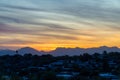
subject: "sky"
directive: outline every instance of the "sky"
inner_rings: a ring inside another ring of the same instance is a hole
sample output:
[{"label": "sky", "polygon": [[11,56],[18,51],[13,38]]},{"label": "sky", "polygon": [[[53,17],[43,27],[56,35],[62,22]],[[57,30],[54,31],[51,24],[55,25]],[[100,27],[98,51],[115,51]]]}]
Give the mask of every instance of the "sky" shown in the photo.
[{"label": "sky", "polygon": [[105,46],[115,46],[120,47],[120,0],[0,0],[0,49],[16,49],[27,46],[35,48],[35,49],[47,51],[56,49],[58,47],[66,47],[73,48],[77,47],[84,48],[94,47]]}]

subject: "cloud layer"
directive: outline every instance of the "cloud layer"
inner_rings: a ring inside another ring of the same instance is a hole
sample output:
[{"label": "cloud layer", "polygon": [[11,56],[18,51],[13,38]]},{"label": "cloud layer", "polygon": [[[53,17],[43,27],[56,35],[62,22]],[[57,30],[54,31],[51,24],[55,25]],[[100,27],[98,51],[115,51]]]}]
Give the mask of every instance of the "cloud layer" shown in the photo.
[{"label": "cloud layer", "polygon": [[11,0],[13,1],[7,0],[1,0],[0,3],[0,47],[13,48],[13,49],[24,46],[30,46],[38,49],[47,50],[55,49],[57,47],[93,47],[105,45],[108,46],[119,46],[120,40],[119,36],[120,32],[120,14],[119,16],[120,10],[120,1],[118,0],[70,0],[26,0]]}]

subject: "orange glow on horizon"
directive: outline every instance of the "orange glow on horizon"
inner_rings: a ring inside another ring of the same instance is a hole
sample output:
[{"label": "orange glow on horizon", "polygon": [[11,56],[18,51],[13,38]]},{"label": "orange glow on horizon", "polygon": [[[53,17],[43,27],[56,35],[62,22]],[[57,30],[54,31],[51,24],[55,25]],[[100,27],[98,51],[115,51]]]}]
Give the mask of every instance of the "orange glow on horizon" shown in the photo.
[{"label": "orange glow on horizon", "polygon": [[47,52],[55,50],[57,48],[92,48],[104,46],[111,47],[118,47],[120,46],[107,45],[94,45],[94,46],[89,44],[87,45],[83,45],[79,46],[75,45],[70,46],[72,45],[60,46],[56,46],[58,45],[54,46],[56,45],[50,47],[48,46],[31,46],[31,47],[41,51],[43,51]]},{"label": "orange glow on horizon", "polygon": [[[18,46],[17,44],[9,45],[7,45],[8,47],[14,48],[15,51],[17,47],[17,49],[25,47],[30,47],[40,51],[43,51],[48,52],[56,49],[57,48],[78,48],[76,47],[81,48],[88,48],[99,47],[103,46],[112,47],[120,47],[120,45],[114,42],[113,43],[109,44],[105,44],[104,46],[104,43],[100,43],[102,42],[98,43],[90,43],[86,44],[82,43],[73,43],[69,44],[71,43],[67,44],[56,44],[58,43],[54,44],[42,44],[44,45],[38,44],[23,44],[25,45],[22,44]],[[7,46],[5,45],[4,45],[1,46]],[[114,43],[114,46],[113,44]]]}]

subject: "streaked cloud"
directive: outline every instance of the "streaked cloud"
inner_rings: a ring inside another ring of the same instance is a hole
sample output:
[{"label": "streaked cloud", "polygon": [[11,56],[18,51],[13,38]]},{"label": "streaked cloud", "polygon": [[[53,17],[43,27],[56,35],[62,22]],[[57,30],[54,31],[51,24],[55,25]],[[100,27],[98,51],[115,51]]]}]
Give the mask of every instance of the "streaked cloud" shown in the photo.
[{"label": "streaked cloud", "polygon": [[[1,0],[0,3],[0,43],[2,47],[8,47],[7,44],[13,48],[12,43],[14,46],[14,48],[18,46],[19,47],[26,43],[27,44],[23,46],[32,46],[36,48],[41,47],[45,47],[47,46],[50,50],[50,46],[52,48],[63,46],[64,47],[91,47],[104,45],[111,46],[119,46],[118,44],[120,43],[119,38],[120,36],[117,34],[120,34],[120,14],[119,16],[120,10],[120,1],[118,0],[70,0],[28,0],[11,0],[13,1],[7,0]],[[114,39],[114,36],[117,36],[117,39]],[[115,43],[111,44],[112,40]],[[47,44],[52,44],[48,46],[47,45]],[[106,42],[109,41],[111,42]]]}]

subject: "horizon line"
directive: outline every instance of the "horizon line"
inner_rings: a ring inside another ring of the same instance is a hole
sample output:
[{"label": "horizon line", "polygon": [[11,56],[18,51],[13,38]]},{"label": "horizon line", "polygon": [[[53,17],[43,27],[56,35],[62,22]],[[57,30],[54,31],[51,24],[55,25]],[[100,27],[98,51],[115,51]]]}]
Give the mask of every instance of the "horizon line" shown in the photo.
[{"label": "horizon line", "polygon": [[34,49],[38,51],[49,52],[54,51],[60,48],[69,49],[76,49],[74,48],[85,49],[96,48],[105,47],[112,48],[117,47],[115,48],[120,48],[120,47],[116,46],[104,46],[106,45],[102,46],[92,47],[85,47],[87,48],[83,47],[84,48],[80,47],[56,47],[55,49],[51,50],[43,50],[37,49],[33,47],[28,46],[22,47],[15,49],[10,49],[8,48],[4,49],[0,49],[1,50],[11,50],[16,51],[23,48],[30,48]]}]

